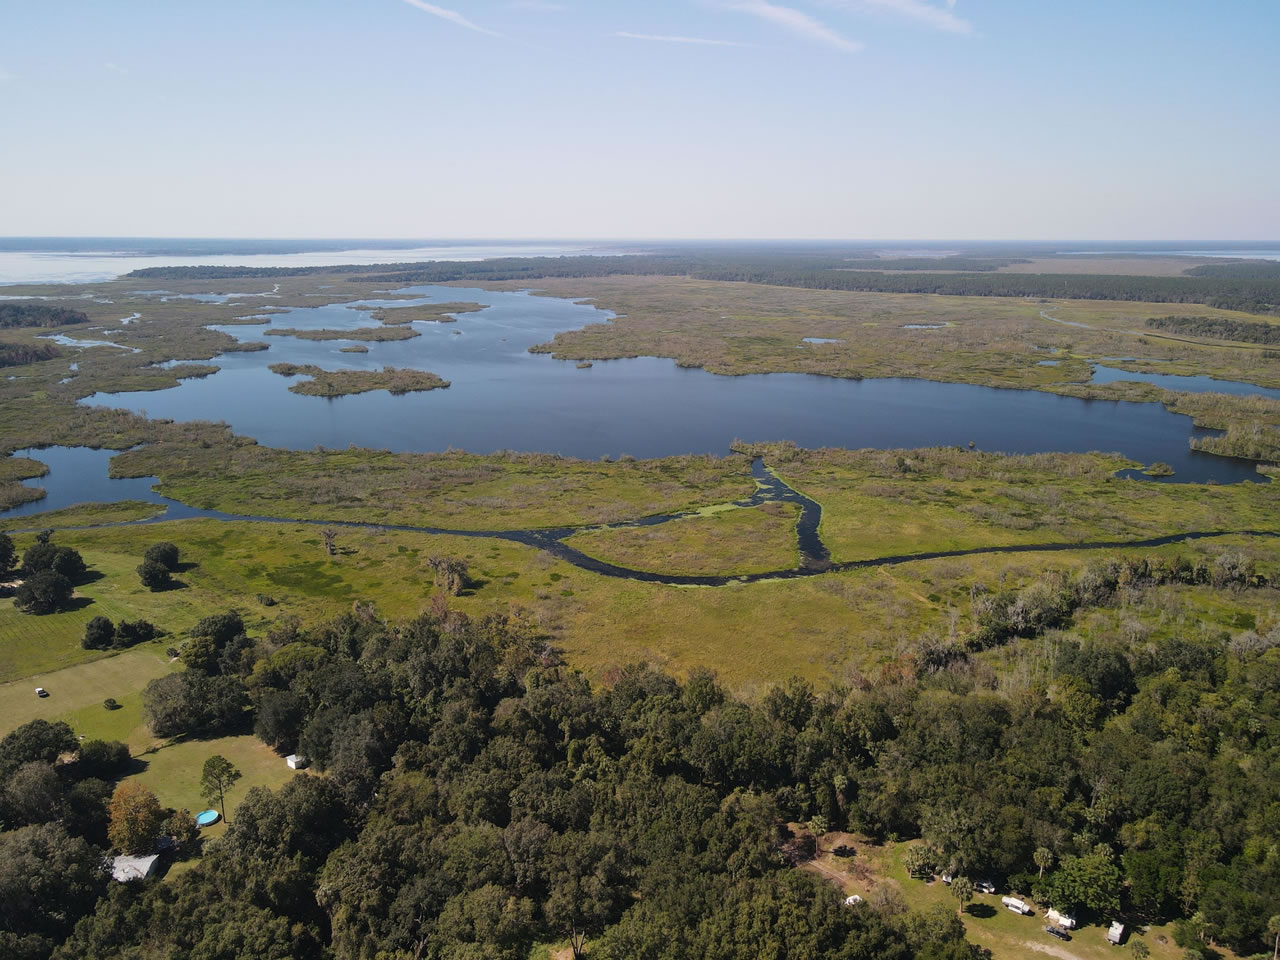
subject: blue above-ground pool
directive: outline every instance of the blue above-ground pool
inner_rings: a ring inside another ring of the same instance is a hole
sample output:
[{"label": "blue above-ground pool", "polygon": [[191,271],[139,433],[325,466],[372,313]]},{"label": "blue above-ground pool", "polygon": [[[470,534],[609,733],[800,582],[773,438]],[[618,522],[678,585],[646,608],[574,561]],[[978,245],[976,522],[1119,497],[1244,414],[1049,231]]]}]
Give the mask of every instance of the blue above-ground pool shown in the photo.
[{"label": "blue above-ground pool", "polygon": [[206,827],[215,824],[221,817],[220,813],[216,810],[212,809],[207,809],[196,815],[196,821],[199,827]]}]

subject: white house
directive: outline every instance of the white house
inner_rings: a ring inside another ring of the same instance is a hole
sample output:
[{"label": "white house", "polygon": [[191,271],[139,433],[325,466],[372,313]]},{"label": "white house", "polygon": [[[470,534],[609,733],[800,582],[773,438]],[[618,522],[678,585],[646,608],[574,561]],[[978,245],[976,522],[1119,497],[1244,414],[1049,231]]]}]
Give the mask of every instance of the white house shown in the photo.
[{"label": "white house", "polygon": [[286,761],[288,767],[296,770],[306,768],[309,764],[309,760],[305,756],[295,754],[287,756]]}]

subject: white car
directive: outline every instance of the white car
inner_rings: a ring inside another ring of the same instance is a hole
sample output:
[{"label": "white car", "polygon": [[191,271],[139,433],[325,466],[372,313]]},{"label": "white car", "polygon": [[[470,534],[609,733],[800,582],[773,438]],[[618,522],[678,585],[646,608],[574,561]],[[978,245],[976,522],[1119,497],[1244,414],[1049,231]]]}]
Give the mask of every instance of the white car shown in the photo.
[{"label": "white car", "polygon": [[844,902],[846,906],[854,906],[863,902],[863,898],[856,894],[854,894],[846,898]]},{"label": "white car", "polygon": [[41,687],[35,688],[35,692],[38,697],[44,698],[49,696],[48,692],[45,688]]},{"label": "white car", "polygon": [[975,891],[985,894],[994,894],[996,891],[996,887],[992,882],[985,880],[975,883]]},{"label": "white car", "polygon": [[945,872],[941,874],[941,880],[944,884],[949,885],[952,883],[953,878],[951,874]]}]

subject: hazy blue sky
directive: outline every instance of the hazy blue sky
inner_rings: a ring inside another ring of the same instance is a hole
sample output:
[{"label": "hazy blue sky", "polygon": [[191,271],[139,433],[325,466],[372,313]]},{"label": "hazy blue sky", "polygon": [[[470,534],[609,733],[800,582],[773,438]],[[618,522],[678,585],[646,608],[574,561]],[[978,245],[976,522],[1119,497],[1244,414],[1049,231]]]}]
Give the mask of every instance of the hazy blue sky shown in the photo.
[{"label": "hazy blue sky", "polygon": [[737,237],[1119,239],[1274,239],[1280,235],[1280,5],[1276,0],[641,0],[220,0],[0,0],[0,234],[437,237]]}]

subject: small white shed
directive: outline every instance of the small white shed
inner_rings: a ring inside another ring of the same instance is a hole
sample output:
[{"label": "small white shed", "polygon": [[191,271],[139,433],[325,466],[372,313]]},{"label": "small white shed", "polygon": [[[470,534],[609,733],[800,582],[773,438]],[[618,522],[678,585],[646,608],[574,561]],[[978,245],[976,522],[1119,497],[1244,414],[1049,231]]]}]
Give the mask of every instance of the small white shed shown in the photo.
[{"label": "small white shed", "polygon": [[1110,926],[1107,935],[1108,942],[1114,945],[1118,945],[1122,942],[1125,928],[1124,924],[1118,921],[1113,921]]},{"label": "small white shed", "polygon": [[306,768],[309,764],[309,759],[303,755],[293,754],[286,757],[286,762],[289,768],[297,770]]}]

